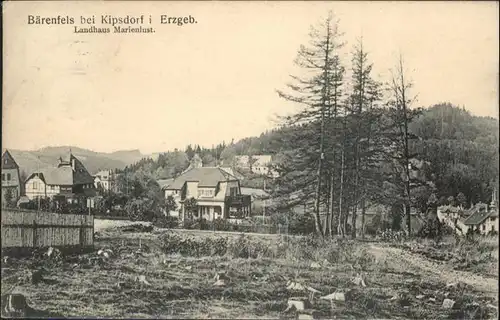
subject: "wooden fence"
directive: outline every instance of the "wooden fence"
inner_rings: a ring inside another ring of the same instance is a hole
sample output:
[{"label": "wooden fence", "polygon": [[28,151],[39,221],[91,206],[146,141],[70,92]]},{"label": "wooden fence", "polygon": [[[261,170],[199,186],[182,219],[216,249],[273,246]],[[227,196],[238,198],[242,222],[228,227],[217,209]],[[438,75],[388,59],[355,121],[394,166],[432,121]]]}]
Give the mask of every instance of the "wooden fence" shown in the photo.
[{"label": "wooden fence", "polygon": [[82,249],[85,248],[93,247],[94,229],[94,218],[90,215],[60,214],[45,212],[40,212],[24,210],[2,210],[1,215],[2,249],[13,248],[22,248],[57,247],[61,248],[74,247]]}]

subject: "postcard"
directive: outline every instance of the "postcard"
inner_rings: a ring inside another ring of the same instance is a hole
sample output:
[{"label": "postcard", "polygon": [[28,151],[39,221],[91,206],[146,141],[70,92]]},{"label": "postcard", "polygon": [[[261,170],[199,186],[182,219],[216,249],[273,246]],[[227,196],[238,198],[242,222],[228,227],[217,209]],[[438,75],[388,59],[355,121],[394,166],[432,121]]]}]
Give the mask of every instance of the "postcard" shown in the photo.
[{"label": "postcard", "polygon": [[295,1],[3,1],[3,36],[1,238],[2,317],[68,318],[343,319],[493,319],[498,317],[499,55],[499,2]]}]

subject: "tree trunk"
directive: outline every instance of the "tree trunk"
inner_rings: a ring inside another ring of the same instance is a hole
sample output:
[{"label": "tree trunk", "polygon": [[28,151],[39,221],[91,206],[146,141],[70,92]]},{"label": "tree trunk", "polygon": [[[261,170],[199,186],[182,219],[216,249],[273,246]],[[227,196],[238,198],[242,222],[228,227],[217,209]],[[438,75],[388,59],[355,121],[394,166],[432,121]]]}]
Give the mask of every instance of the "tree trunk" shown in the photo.
[{"label": "tree trunk", "polygon": [[343,214],[343,200],[344,194],[343,196],[344,180],[344,151],[342,148],[341,157],[341,164],[340,185],[339,206],[338,222],[338,226],[337,229],[338,235],[342,235],[343,238],[345,236],[345,232]]},{"label": "tree trunk", "polygon": [[409,139],[408,134],[408,123],[406,94],[407,84],[405,81],[402,57],[400,57],[399,64],[399,74],[401,101],[400,100],[403,113],[403,130],[404,160],[405,184],[404,186],[406,199],[405,200],[405,209],[407,216],[407,221],[408,235],[411,236],[411,224],[410,207],[411,205],[410,188],[409,147],[408,143]]},{"label": "tree trunk", "polygon": [[349,204],[348,206],[346,202],[346,205],[344,207],[344,218],[343,225],[344,231],[347,235],[348,227],[348,219],[350,211],[350,209]]},{"label": "tree trunk", "polygon": [[329,54],[330,46],[330,30],[328,26],[327,30],[326,43],[324,65],[323,72],[323,76],[324,82],[322,95],[321,114],[321,121],[320,144],[320,155],[317,172],[317,186],[316,190],[315,213],[315,220],[316,232],[322,236],[324,236],[321,223],[319,211],[320,211],[321,183],[324,155],[325,121],[325,110],[326,106],[329,101],[328,93],[329,85],[328,86],[329,80],[328,68],[330,60]]},{"label": "tree trunk", "polygon": [[354,202],[352,215],[351,219],[351,223],[352,227],[351,234],[353,239],[356,238],[356,230],[357,210],[358,206],[357,204],[359,196],[359,186],[358,188],[359,180],[359,144],[360,143],[356,142],[356,170],[355,174],[354,191]]},{"label": "tree trunk", "polygon": [[322,120],[322,127],[320,151],[320,157],[318,166],[317,171],[317,182],[315,200],[315,204],[314,208],[315,214],[314,213],[315,223],[315,228],[317,233],[322,236],[324,235],[323,233],[322,226],[320,218],[320,212],[319,214],[320,208],[321,186],[322,164],[322,159],[324,155],[323,150],[323,137],[324,131],[323,133],[324,128],[323,119]]},{"label": "tree trunk", "polygon": [[325,184],[325,186],[327,191],[326,206],[326,218],[325,223],[323,227],[325,237],[326,236],[330,236],[331,234],[330,225],[331,227],[331,220],[332,218],[330,214],[330,205],[331,207],[330,198],[330,190],[331,192],[330,182],[328,178]]},{"label": "tree trunk", "polygon": [[363,240],[365,237],[365,220],[366,206],[364,197],[361,201],[361,210],[362,208],[361,217],[361,236]]},{"label": "tree trunk", "polygon": [[330,178],[330,206],[329,211],[330,221],[329,236],[331,237],[333,236],[334,224],[334,218],[333,214],[334,210],[334,203],[335,183],[335,177],[334,172],[332,172]]}]

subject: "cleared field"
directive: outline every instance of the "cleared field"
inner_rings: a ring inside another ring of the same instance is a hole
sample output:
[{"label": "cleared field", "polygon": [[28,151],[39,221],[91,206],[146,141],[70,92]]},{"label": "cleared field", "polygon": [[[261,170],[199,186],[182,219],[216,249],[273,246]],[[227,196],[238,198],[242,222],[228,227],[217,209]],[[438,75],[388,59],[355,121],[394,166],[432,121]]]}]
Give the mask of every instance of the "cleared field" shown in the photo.
[{"label": "cleared field", "polygon": [[[217,234],[203,233],[189,236],[179,231],[165,236],[163,232],[137,233],[108,229],[96,238],[96,249],[111,249],[109,257],[92,253],[80,256],[70,256],[59,259],[10,259],[2,267],[2,292],[14,286],[13,290],[26,296],[30,305],[37,309],[70,317],[195,318],[295,318],[296,313],[285,313],[290,298],[295,297],[306,302],[306,310],[299,312],[316,318],[385,319],[482,319],[497,318],[496,299],[481,286],[477,288],[469,283],[452,282],[432,270],[421,269],[418,264],[406,264],[407,255],[384,254],[391,250],[377,244],[350,243],[346,244],[325,243],[321,248],[313,249],[308,239],[292,240],[252,237],[223,237]],[[45,281],[36,285],[21,280],[28,272],[41,267],[45,269]],[[306,291],[290,290],[288,281],[293,281],[320,291],[311,297]],[[344,293],[345,301],[330,301],[319,298],[334,292]],[[455,300],[453,308],[447,309],[442,306],[444,299]],[[213,277],[221,271],[229,278],[221,282]],[[210,257],[206,254],[216,249],[220,250]],[[356,277],[364,280],[365,286],[357,282]],[[217,243],[214,249],[205,245]]]},{"label": "cleared field", "polygon": [[150,225],[152,223],[146,222],[134,222],[127,220],[122,220],[100,219],[96,219],[98,218],[94,219],[94,232],[98,232],[107,229],[126,226],[134,224]]}]

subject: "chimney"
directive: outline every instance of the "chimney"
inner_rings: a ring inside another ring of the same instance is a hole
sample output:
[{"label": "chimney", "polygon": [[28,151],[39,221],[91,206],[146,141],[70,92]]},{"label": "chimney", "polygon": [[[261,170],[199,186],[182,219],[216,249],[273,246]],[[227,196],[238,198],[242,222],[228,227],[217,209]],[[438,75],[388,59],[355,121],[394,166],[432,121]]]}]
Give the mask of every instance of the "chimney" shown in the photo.
[{"label": "chimney", "polygon": [[490,205],[490,211],[492,211],[496,209],[496,201],[497,203],[496,196],[496,189],[494,189],[492,193],[492,199]]}]

